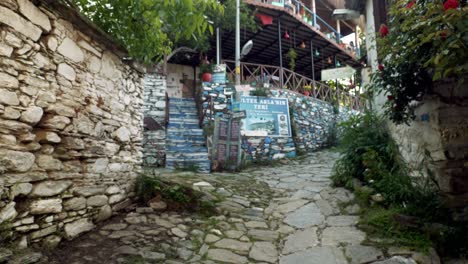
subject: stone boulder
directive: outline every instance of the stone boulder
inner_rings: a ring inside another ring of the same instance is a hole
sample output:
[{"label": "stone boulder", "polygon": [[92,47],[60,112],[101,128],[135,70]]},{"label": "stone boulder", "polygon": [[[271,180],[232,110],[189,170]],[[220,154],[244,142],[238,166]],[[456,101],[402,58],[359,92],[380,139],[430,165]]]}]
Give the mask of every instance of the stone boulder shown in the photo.
[{"label": "stone boulder", "polygon": [[21,172],[25,172],[31,169],[34,164],[35,160],[35,156],[31,153],[27,152],[23,152],[10,150],[0,149],[0,171],[4,170],[9,171]]},{"label": "stone boulder", "polygon": [[76,237],[82,233],[92,230],[95,226],[89,219],[85,218],[66,224],[64,228],[66,238],[70,240]]},{"label": "stone boulder", "polygon": [[62,193],[72,185],[72,181],[47,181],[36,184],[30,194],[31,197],[48,197],[57,195]]}]

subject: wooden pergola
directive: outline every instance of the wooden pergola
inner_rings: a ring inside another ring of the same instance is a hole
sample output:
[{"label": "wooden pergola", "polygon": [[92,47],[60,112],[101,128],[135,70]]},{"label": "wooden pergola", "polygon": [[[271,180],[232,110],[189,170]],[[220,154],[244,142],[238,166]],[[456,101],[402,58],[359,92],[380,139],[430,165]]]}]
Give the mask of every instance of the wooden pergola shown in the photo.
[{"label": "wooden pergola", "polygon": [[[304,21],[298,11],[283,7],[273,5],[270,0],[245,0],[243,1],[256,9],[256,14],[266,15],[273,18],[271,24],[263,26],[256,32],[252,32],[247,29],[241,29],[241,46],[251,39],[254,44],[252,49],[249,54],[242,59],[243,62],[269,65],[276,65],[282,68],[289,68],[286,55],[290,48],[294,48],[297,54],[296,65],[295,72],[309,77],[314,80],[320,80],[320,76],[321,70],[348,65],[354,68],[359,68],[363,66],[359,61],[356,53],[354,53],[345,46],[337,43],[336,39],[332,39],[336,34],[336,29],[330,26],[325,20],[319,17],[317,24],[327,25],[320,27],[311,25]],[[235,35],[234,31],[220,32],[221,52],[220,50],[222,60],[234,60],[235,56]],[[208,56],[213,59],[216,58],[216,40],[212,40],[212,49],[208,52]],[[286,31],[290,38],[285,38]],[[258,23],[261,24],[260,20],[257,16]],[[330,16],[327,20],[331,20],[331,11]],[[329,30],[329,34],[325,33]]]}]

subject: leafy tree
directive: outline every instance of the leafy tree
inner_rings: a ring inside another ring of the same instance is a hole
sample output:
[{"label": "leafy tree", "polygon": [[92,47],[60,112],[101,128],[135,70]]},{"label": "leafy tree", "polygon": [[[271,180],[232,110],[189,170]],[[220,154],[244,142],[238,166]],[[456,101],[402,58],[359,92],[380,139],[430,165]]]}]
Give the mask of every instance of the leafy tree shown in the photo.
[{"label": "leafy tree", "polygon": [[186,42],[190,40],[206,40],[208,32],[213,34],[213,27],[210,23],[207,14],[216,15],[223,15],[224,7],[215,0],[61,0],[76,7],[102,29],[111,35],[127,49],[131,57],[137,58],[147,63],[160,62],[163,56],[169,54],[177,42]]}]

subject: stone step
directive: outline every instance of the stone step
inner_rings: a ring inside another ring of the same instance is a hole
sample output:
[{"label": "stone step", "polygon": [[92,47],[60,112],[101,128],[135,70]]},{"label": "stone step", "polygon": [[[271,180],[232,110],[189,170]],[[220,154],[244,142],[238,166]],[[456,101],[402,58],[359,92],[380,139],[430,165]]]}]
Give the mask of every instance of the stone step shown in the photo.
[{"label": "stone step", "polygon": [[171,118],[183,118],[198,119],[198,113],[194,113],[187,112],[183,113],[170,113],[169,116]]},{"label": "stone step", "polygon": [[192,153],[190,154],[197,153],[205,153],[206,155],[207,151],[206,146],[200,145],[198,146],[193,146],[189,148],[188,148],[184,146],[166,146],[166,153],[170,153],[176,155],[180,153]]},{"label": "stone step", "polygon": [[170,102],[169,104],[169,108],[186,108],[190,107],[191,108],[196,109],[196,105],[195,102]]},{"label": "stone step", "polygon": [[165,141],[167,141],[167,146],[174,147],[184,146],[188,148],[192,147],[191,146],[195,147],[199,146],[203,146],[206,145],[205,140],[205,138],[196,138],[192,139],[188,138],[181,138],[183,139],[177,138],[169,138]]},{"label": "stone step", "polygon": [[182,102],[185,101],[194,101],[194,99],[192,98],[184,98],[174,97],[170,97],[169,100],[172,101]]},{"label": "stone step", "polygon": [[190,124],[176,123],[169,123],[167,127],[169,129],[174,129],[172,128],[179,129],[195,129],[200,128],[198,123],[194,124]]},{"label": "stone step", "polygon": [[198,124],[199,122],[198,118],[170,118],[169,121],[169,123],[177,123],[182,124],[186,123],[191,124],[195,123]]},{"label": "stone step", "polygon": [[179,129],[173,128],[167,130],[167,135],[178,135],[176,136],[183,135],[203,135],[203,130],[201,129]]}]

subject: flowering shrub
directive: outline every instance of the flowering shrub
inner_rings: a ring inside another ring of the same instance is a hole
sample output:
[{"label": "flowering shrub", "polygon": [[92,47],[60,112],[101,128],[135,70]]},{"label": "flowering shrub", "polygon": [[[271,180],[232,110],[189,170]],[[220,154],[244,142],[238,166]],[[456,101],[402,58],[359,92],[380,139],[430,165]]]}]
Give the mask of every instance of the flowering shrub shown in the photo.
[{"label": "flowering shrub", "polygon": [[394,123],[405,123],[414,118],[412,101],[422,100],[424,95],[430,92],[434,82],[442,79],[453,78],[459,80],[459,86],[468,72],[468,10],[457,0],[448,0],[444,2],[440,0],[394,0],[390,6],[388,26],[383,24],[380,28],[377,43],[379,58],[379,64],[378,71],[372,74],[370,90],[379,93],[385,93],[388,99],[384,106],[386,113]]}]

